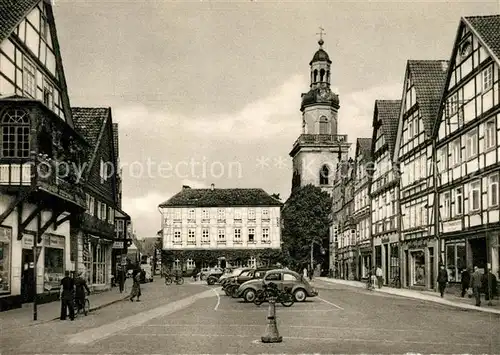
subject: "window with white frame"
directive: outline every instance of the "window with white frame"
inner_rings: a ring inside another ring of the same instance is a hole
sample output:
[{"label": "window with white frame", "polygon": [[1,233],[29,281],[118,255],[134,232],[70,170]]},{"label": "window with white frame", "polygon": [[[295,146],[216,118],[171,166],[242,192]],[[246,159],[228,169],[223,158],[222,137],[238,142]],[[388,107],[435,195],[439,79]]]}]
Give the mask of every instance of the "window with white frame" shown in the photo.
[{"label": "window with white frame", "polygon": [[189,229],[188,232],[188,243],[190,244],[194,244],[196,243],[195,230],[196,229]]},{"label": "window with white frame", "polygon": [[476,129],[473,130],[467,133],[466,140],[466,155],[467,159],[471,158],[477,155],[478,151],[478,133]]},{"label": "window with white frame", "polygon": [[174,230],[174,243],[181,243],[181,231],[179,230]]},{"label": "window with white frame", "polygon": [[458,93],[454,93],[449,99],[448,104],[448,112],[450,116],[457,112],[458,108]]},{"label": "window with white frame", "polygon": [[241,210],[240,208],[235,208],[234,213],[234,219],[236,220],[240,220],[242,219],[242,215]]},{"label": "window with white frame", "polygon": [[95,198],[92,196],[90,196],[89,199],[88,214],[90,214],[92,216],[96,215],[95,214]]},{"label": "window with white frame", "polygon": [[270,242],[269,228],[262,228],[262,242]]},{"label": "window with white frame", "polygon": [[209,233],[209,229],[208,228],[204,228],[203,230],[202,228],[202,242],[207,243],[210,241]]},{"label": "window with white frame", "polygon": [[461,160],[461,147],[460,138],[457,139],[451,143],[452,145],[452,163],[453,165],[457,165],[460,164]]},{"label": "window with white frame", "polygon": [[438,171],[441,172],[442,172],[448,169],[448,159],[446,147],[442,147],[438,152],[439,161],[438,164]]},{"label": "window with white frame", "polygon": [[195,211],[194,209],[190,209],[189,211],[188,209],[188,219],[190,220],[194,220],[195,218]]},{"label": "window with white frame", "polygon": [[449,218],[450,206],[450,192],[445,192],[443,195],[443,202],[442,219],[447,219]]},{"label": "window with white frame", "polygon": [[188,259],[186,262],[187,269],[190,270],[194,269],[196,266],[195,261],[192,259]]},{"label": "window with white frame", "polygon": [[181,220],[182,216],[181,214],[181,210],[179,209],[175,209],[174,212],[174,220]]},{"label": "window with white frame", "polygon": [[493,67],[494,66],[490,65],[482,71],[482,86],[483,92],[484,92],[492,88],[493,84]]},{"label": "window with white frame", "polygon": [[469,207],[471,211],[478,211],[480,208],[480,181],[475,181],[470,183],[470,187],[469,189],[470,193],[469,202]]},{"label": "window with white frame", "polygon": [[202,219],[204,220],[208,220],[210,218],[209,214],[209,210],[207,209],[203,209],[202,212]]},{"label": "window with white frame", "polygon": [[52,110],[54,109],[54,85],[46,79],[44,79],[43,88],[43,103]]},{"label": "window with white frame", "polygon": [[249,228],[248,231],[248,242],[252,243],[255,242],[255,229],[253,228]]},{"label": "window with white frame", "polygon": [[265,208],[263,209],[262,210],[262,219],[265,220],[269,220],[270,216],[269,218],[269,209]]},{"label": "window with white frame", "polygon": [[489,179],[488,194],[489,207],[494,207],[499,205],[499,175],[500,174],[496,173],[494,174],[489,176],[488,181]]},{"label": "window with white frame", "polygon": [[218,242],[224,242],[226,241],[225,230],[226,229],[218,229]]},{"label": "window with white frame", "polygon": [[36,87],[37,89],[36,80],[36,70],[34,65],[28,60],[24,56],[23,65],[23,92],[27,95],[34,98],[36,97]]},{"label": "window with white frame", "polygon": [[494,119],[487,122],[486,121],[485,128],[485,149],[487,149],[492,148],[496,146],[496,126],[495,121]]},{"label": "window with white frame", "polygon": [[225,209],[218,209],[217,212],[217,216],[218,220],[225,220]]},{"label": "window with white frame", "polygon": [[254,208],[249,208],[248,211],[248,219],[250,220],[254,220],[256,215],[256,212]]},{"label": "window with white frame", "polygon": [[463,189],[460,187],[454,190],[455,195],[454,202],[454,207],[455,215],[460,216],[458,215],[462,215],[463,211]]},{"label": "window with white frame", "polygon": [[106,220],[107,218],[107,207],[105,203],[101,203],[101,207],[99,208],[101,208],[100,217],[101,220]]},{"label": "window with white frame", "polygon": [[235,228],[234,231],[234,242],[241,242],[241,229],[239,228]]}]

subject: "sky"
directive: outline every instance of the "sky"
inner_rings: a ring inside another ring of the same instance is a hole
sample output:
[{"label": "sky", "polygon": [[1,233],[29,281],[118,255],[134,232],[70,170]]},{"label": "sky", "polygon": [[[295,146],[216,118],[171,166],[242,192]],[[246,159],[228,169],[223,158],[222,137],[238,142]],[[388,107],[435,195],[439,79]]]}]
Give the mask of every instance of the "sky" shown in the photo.
[{"label": "sky", "polygon": [[401,99],[406,60],[449,59],[461,16],[487,15],[500,13],[500,0],[484,1],[290,1],[247,0],[235,1],[197,0],[174,1],[160,0],[54,0],[54,10],[71,105],[81,107],[111,107],[114,121],[119,123],[120,145],[120,160],[123,170],[123,208],[131,217],[138,237],[152,237],[161,227],[158,205],[180,191],[183,185],[200,188],[214,184],[218,188],[262,188],[270,194],[279,193],[284,201],[290,195],[292,172],[290,151],[301,130],[300,94],[309,90],[309,63],[317,48],[319,27],[324,28],[324,47],[332,61],[332,87],[340,97],[339,124],[338,134],[347,134],[354,149],[356,138],[372,136],[373,107],[375,99]]}]

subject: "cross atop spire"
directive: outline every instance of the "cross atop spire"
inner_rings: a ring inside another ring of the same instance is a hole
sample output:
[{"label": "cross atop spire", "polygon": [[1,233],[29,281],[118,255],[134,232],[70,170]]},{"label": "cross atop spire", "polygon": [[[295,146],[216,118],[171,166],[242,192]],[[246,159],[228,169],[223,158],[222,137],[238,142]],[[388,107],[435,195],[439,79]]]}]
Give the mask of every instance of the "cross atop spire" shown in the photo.
[{"label": "cross atop spire", "polygon": [[323,35],[326,35],[326,33],[325,33],[323,28],[321,26],[319,27],[320,31],[319,33],[315,33],[320,36],[320,38],[318,42],[319,46],[320,44],[320,49],[324,43],[323,39]]}]

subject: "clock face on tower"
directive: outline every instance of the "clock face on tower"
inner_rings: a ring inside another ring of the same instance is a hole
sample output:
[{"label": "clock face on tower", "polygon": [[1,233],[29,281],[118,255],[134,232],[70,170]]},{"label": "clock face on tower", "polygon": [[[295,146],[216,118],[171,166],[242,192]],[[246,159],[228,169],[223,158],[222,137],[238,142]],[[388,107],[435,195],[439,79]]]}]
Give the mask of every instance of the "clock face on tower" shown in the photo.
[{"label": "clock face on tower", "polygon": [[324,99],[328,99],[330,95],[328,94],[330,94],[328,89],[323,88],[319,90],[319,94],[320,98]]}]

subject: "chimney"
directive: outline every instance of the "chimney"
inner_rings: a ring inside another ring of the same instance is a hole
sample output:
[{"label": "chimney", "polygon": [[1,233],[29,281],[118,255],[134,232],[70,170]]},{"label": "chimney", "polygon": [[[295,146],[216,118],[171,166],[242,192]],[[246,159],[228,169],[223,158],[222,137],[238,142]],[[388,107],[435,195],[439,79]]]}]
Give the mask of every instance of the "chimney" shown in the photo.
[{"label": "chimney", "polygon": [[182,188],[182,190],[190,189],[190,186],[186,185],[183,185]]},{"label": "chimney", "polygon": [[212,192],[215,188],[215,186],[212,182],[211,187]]}]

